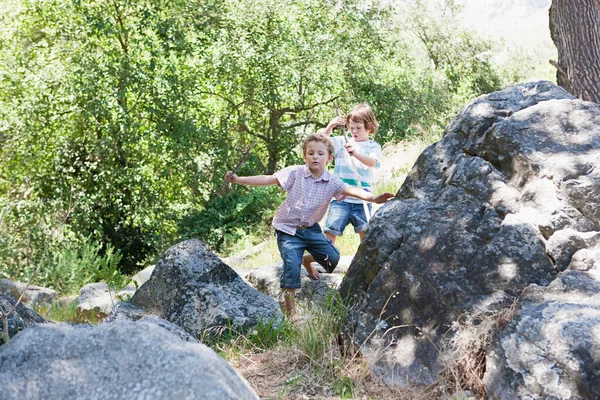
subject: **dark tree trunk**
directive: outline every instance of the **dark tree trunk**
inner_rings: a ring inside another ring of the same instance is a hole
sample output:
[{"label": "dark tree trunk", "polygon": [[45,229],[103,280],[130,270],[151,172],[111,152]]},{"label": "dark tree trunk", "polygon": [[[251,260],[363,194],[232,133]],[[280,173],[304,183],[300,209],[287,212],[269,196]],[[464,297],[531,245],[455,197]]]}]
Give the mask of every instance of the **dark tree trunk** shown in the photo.
[{"label": "dark tree trunk", "polygon": [[551,37],[558,50],[558,62],[552,62],[557,69],[557,84],[578,98],[589,101],[600,103],[600,0],[553,0],[549,13],[549,24]]}]

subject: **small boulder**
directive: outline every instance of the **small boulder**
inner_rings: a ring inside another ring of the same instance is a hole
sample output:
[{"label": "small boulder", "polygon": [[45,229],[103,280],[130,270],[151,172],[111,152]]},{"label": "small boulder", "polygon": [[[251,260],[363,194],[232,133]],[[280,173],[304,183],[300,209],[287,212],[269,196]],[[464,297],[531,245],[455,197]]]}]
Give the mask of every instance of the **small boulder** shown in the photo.
[{"label": "small boulder", "polygon": [[208,347],[202,344],[182,341],[179,336],[165,329],[155,322],[143,321],[117,321],[113,323],[96,325],[39,324],[27,328],[7,344],[0,348],[0,381],[2,385],[1,395],[4,400],[37,399],[98,399],[192,399],[231,400],[259,399],[252,388],[228,363]]},{"label": "small boulder", "polygon": [[[337,290],[343,278],[342,272],[343,268],[338,268],[332,273],[320,273],[320,280],[315,280],[311,279],[304,268],[301,269],[301,289],[296,292],[296,301],[303,302],[312,302],[319,303],[324,301],[330,290]],[[259,291],[268,295],[277,300],[283,305],[283,292],[280,286],[280,276],[283,268],[281,264],[273,264],[248,271],[245,275],[246,280]]]},{"label": "small boulder", "polygon": [[225,264],[208,248],[200,240],[192,239],[178,244],[168,249],[158,262],[149,280],[137,290],[131,300],[131,304],[142,309],[147,313],[159,316],[182,327],[191,334],[197,337],[211,332],[213,327],[230,327],[243,330],[253,328],[261,319],[282,318],[281,310],[277,302],[248,285],[232,268]]},{"label": "small boulder", "polygon": [[86,284],[81,290],[78,298],[77,313],[87,319],[93,319],[101,320],[107,316],[118,302],[119,300],[115,292],[109,289],[108,285],[104,282]]},{"label": "small boulder", "polygon": [[48,321],[22,303],[19,303],[15,309],[15,305],[18,301],[13,297],[0,294],[0,315],[6,315],[7,329],[4,325],[4,318],[0,318],[0,344],[2,344],[6,341],[5,334],[5,329],[8,333],[9,339],[13,337],[28,326],[37,323],[48,323]]},{"label": "small boulder", "polygon": [[17,299],[23,294],[21,301],[33,308],[37,306],[37,305],[48,304],[56,297],[56,291],[51,289],[34,285],[28,285],[25,283],[4,279],[0,279],[0,294],[7,295]]}]

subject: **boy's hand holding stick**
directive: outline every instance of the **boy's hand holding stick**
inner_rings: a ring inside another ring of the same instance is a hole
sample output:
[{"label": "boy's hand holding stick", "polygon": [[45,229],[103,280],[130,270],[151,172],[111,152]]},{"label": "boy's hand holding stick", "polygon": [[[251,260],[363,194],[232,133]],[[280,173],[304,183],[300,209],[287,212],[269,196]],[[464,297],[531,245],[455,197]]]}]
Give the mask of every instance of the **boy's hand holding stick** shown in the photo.
[{"label": "boy's hand holding stick", "polygon": [[233,169],[227,173],[225,180],[223,183],[215,193],[211,202],[212,203],[214,199],[218,197],[223,189],[230,181],[236,183],[234,179],[237,178],[236,171],[243,165],[254,146],[257,144],[258,140],[255,140],[249,147],[245,152],[242,157],[237,164]]}]

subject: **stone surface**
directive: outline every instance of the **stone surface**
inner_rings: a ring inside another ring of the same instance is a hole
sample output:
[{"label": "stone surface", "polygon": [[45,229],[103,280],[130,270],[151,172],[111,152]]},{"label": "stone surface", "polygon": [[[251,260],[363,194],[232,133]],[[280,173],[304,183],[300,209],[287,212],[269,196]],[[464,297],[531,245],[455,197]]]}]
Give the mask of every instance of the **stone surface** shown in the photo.
[{"label": "stone surface", "polygon": [[444,367],[440,360],[465,315],[490,315],[510,307],[529,284],[547,286],[575,259],[583,269],[594,263],[590,256],[599,230],[600,191],[598,175],[600,155],[600,109],[598,105],[577,100],[556,85],[543,81],[518,85],[480,97],[466,107],[448,126],[441,140],[427,148],[419,157],[395,198],[376,212],[340,289],[351,307],[342,329],[345,344],[350,348],[359,348],[386,382],[393,385],[430,384],[438,379]]},{"label": "stone surface", "polygon": [[101,320],[107,316],[119,301],[119,299],[114,291],[110,290],[105,282],[100,282],[96,283],[91,283],[86,285],[80,290],[80,294],[77,300],[77,312],[85,318],[89,320]]},{"label": "stone surface", "polygon": [[251,387],[229,364],[208,347],[199,343],[186,342],[154,322],[142,321],[136,322],[119,321],[95,326],[86,325],[40,324],[27,328],[0,349],[0,380],[2,384],[1,397],[5,400],[38,399],[55,399],[68,400],[91,399],[100,400],[107,399],[213,399],[218,400],[241,399],[259,399]]},{"label": "stone surface", "polygon": [[534,284],[526,290],[518,315],[498,336],[488,351],[484,381],[489,397],[496,399],[514,399],[519,398],[542,399],[600,399],[600,283],[593,274],[577,271],[567,271],[545,289]]},{"label": "stone surface", "polygon": [[149,280],[137,290],[131,300],[131,304],[149,314],[156,315],[180,326],[195,337],[212,333],[214,328],[230,327],[243,330],[254,327],[261,319],[282,319],[280,307],[275,300],[250,286],[232,269],[221,261],[217,256],[200,241],[194,239],[182,242],[169,248],[158,262]]},{"label": "stone surface", "polygon": [[0,345],[6,342],[5,333],[8,333],[8,339],[10,340],[21,331],[30,325],[38,323],[47,323],[49,322],[31,309],[22,303],[20,303],[15,307],[17,300],[13,297],[0,294],[0,316],[4,315],[6,318],[0,318]]},{"label": "stone surface", "polygon": [[23,294],[21,301],[33,308],[39,305],[48,304],[52,302],[56,295],[56,291],[51,289],[33,285],[28,285],[25,283],[4,279],[0,279],[0,293],[18,299]]}]

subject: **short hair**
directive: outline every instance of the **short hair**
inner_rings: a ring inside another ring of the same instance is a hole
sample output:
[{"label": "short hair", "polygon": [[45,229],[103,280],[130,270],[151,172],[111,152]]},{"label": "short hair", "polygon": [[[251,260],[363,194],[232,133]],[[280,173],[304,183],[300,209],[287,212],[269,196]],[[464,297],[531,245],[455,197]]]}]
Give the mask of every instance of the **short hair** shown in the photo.
[{"label": "short hair", "polygon": [[313,142],[322,143],[326,145],[328,150],[329,155],[333,155],[334,151],[334,146],[332,141],[329,136],[323,133],[313,133],[308,136],[305,140],[302,147],[303,151],[303,155],[305,156],[308,143]]},{"label": "short hair", "polygon": [[348,114],[346,119],[348,124],[352,121],[358,123],[363,123],[367,131],[371,134],[375,134],[379,128],[379,124],[370,106],[366,103],[356,104]]}]

